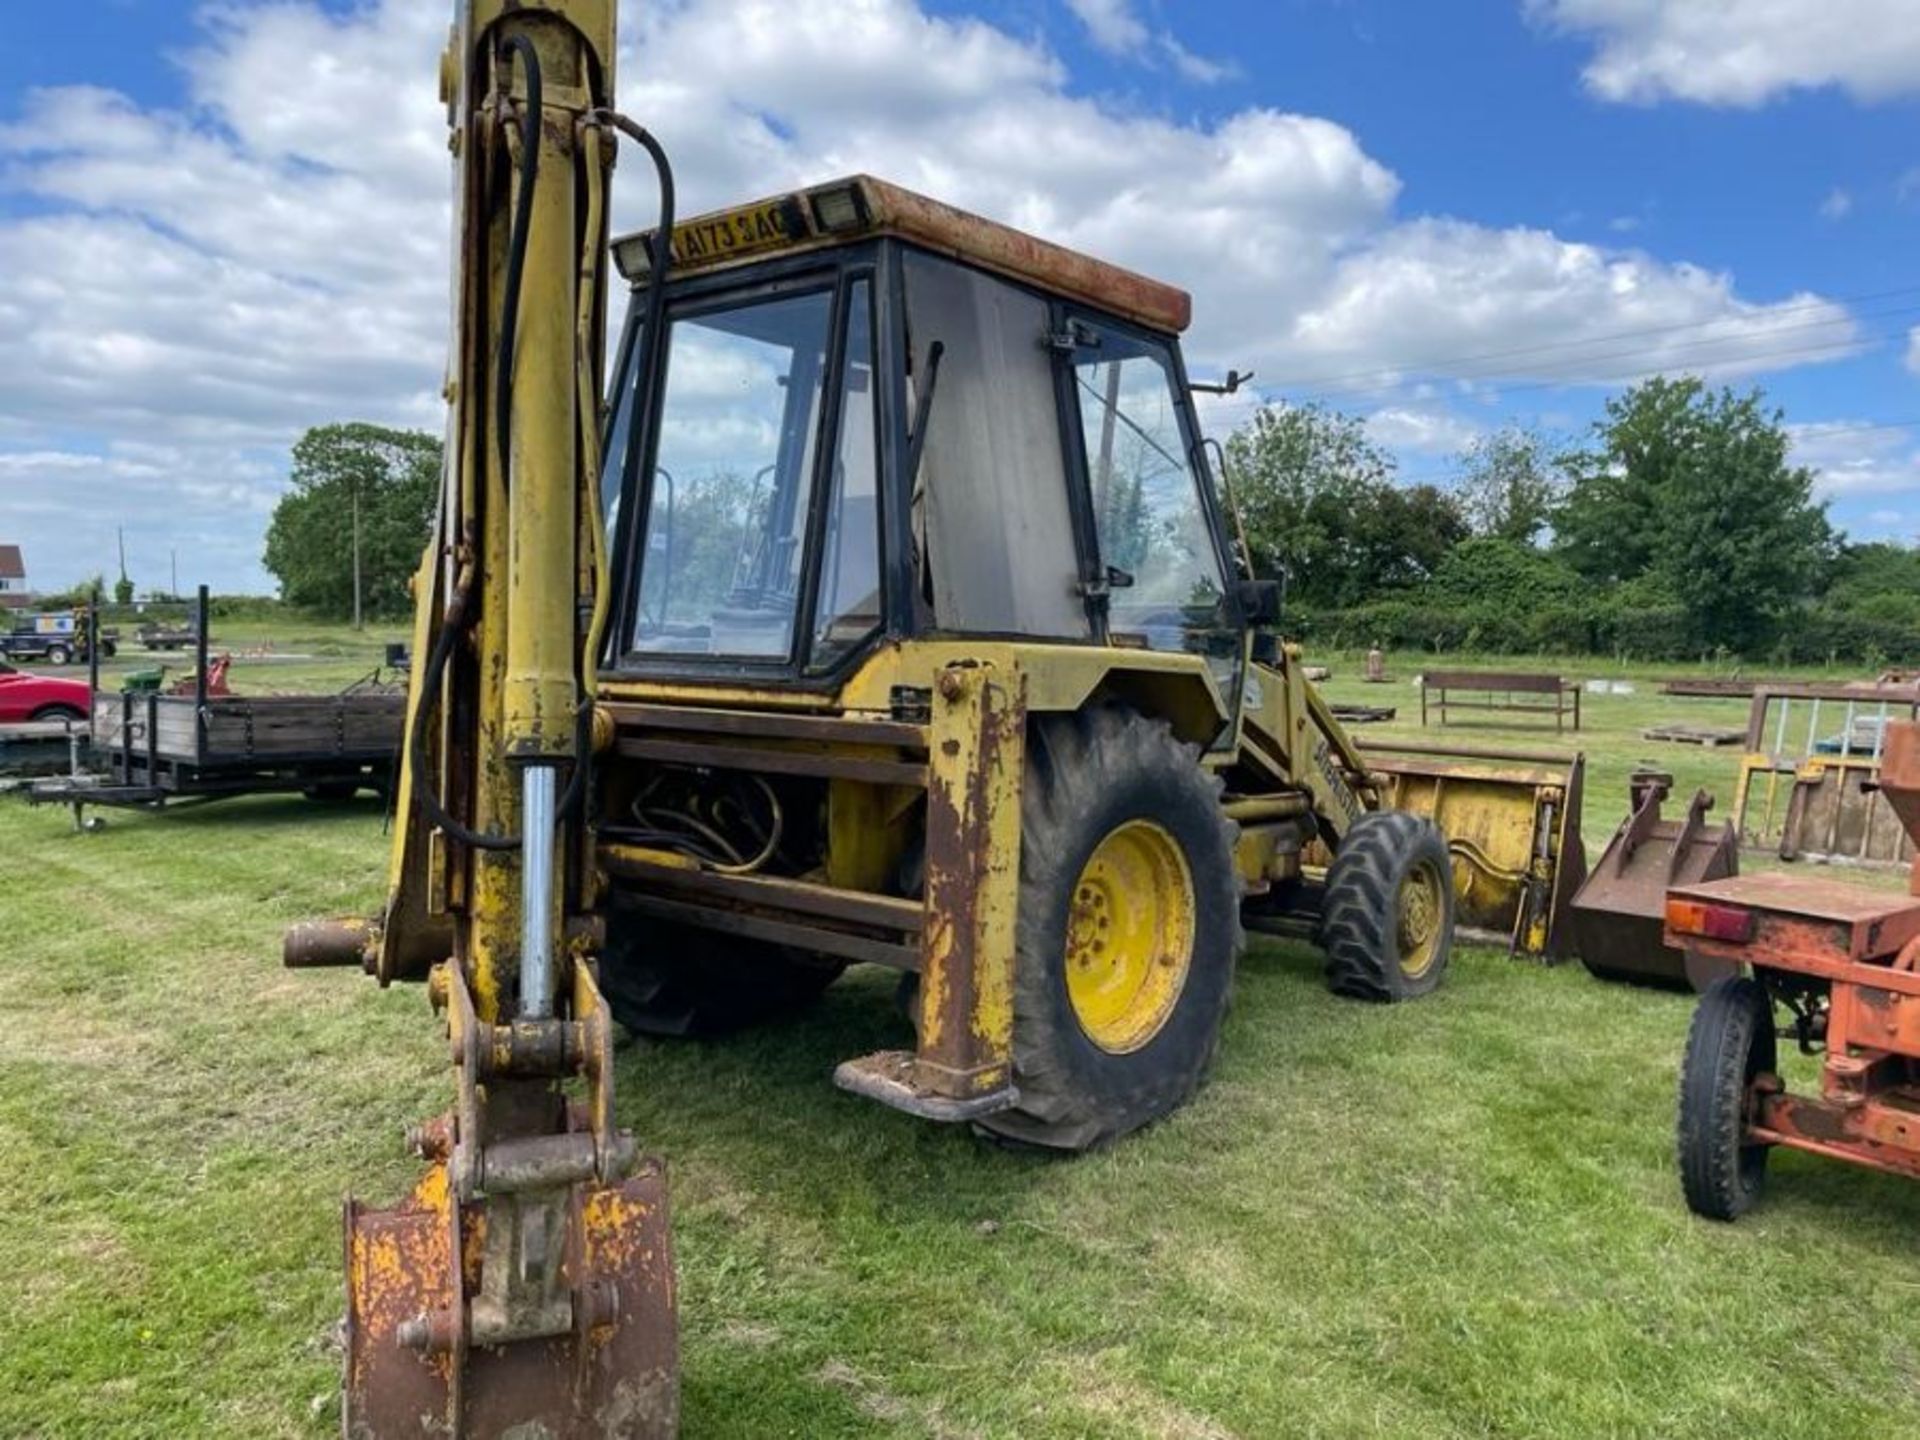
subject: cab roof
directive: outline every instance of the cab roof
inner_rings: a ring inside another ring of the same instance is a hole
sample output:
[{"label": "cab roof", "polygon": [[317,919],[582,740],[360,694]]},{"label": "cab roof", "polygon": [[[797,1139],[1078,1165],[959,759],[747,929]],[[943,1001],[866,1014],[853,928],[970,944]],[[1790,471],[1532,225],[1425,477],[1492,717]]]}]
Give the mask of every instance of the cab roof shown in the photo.
[{"label": "cab roof", "polygon": [[[1188,292],[867,175],[856,175],[685,220],[673,227],[672,268],[675,273],[707,273],[778,255],[808,252],[884,235],[894,236],[1027,284],[1039,290],[1086,303],[1165,333],[1183,333],[1192,318]],[[645,284],[659,243],[656,230],[617,239],[614,249],[620,269],[630,282]]]}]

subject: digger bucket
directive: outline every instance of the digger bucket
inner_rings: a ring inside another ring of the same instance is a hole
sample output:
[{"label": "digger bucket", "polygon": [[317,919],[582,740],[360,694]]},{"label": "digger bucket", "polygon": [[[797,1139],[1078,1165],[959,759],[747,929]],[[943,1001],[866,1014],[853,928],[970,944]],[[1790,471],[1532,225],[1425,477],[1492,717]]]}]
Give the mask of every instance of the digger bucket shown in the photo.
[{"label": "digger bucket", "polygon": [[1566,904],[1586,872],[1580,831],[1585,757],[1547,752],[1362,743],[1368,768],[1380,780],[1386,805],[1431,818],[1447,837],[1452,856],[1457,926],[1465,935],[1508,946],[1509,953],[1556,961],[1566,957]]},{"label": "digger bucket", "polygon": [[1738,837],[1731,821],[1709,829],[1705,817],[1714,799],[1705,789],[1695,794],[1684,820],[1661,820],[1661,805],[1671,789],[1671,776],[1644,772],[1634,776],[1630,785],[1631,809],[1572,902],[1569,920],[1574,947],[1588,970],[1597,978],[1663,988],[1704,990],[1716,979],[1738,967],[1681,951],[1662,942],[1667,889],[1731,876],[1738,871]]},{"label": "digger bucket", "polygon": [[[643,1161],[623,1183],[573,1187],[559,1203],[555,1239],[564,1246],[557,1317],[491,1314],[475,1289],[486,1245],[488,1206],[517,1201],[513,1195],[462,1206],[455,1200],[445,1161],[430,1167],[408,1200],[390,1209],[366,1209],[349,1199],[345,1215],[348,1302],[343,1434],[350,1440],[385,1440],[389,1437],[519,1437],[523,1440],[561,1440],[565,1437],[671,1437],[676,1433],[678,1376],[675,1300],[664,1175],[656,1161]],[[485,1343],[512,1331],[533,1336]]]}]

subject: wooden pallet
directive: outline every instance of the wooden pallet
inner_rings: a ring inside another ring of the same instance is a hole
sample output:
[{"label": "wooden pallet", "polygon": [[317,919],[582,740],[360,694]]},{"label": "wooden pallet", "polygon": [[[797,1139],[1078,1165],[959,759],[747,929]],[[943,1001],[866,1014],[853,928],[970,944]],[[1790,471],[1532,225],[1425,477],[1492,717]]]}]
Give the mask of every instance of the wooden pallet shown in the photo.
[{"label": "wooden pallet", "polygon": [[1716,747],[1743,743],[1746,737],[1745,727],[1714,727],[1689,724],[1671,724],[1646,728],[1641,731],[1642,739],[1708,747]]}]

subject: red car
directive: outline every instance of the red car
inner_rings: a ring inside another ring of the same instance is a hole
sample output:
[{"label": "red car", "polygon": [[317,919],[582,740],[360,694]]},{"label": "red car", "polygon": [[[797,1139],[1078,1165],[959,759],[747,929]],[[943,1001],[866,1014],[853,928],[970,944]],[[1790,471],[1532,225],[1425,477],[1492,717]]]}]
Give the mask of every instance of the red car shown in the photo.
[{"label": "red car", "polygon": [[0,660],[0,725],[36,721],[86,720],[90,708],[90,689],[84,681],[25,673]]}]

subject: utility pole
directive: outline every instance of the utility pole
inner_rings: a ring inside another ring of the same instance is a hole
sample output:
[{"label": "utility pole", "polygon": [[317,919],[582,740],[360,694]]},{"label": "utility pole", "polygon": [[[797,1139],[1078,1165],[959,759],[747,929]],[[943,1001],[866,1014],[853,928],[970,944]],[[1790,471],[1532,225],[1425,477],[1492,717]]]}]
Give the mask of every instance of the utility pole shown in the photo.
[{"label": "utility pole", "polygon": [[363,629],[362,602],[360,494],[360,479],[356,474],[352,480],[352,572],[353,594],[353,629],[357,632]]},{"label": "utility pole", "polygon": [[170,547],[170,580],[169,595],[178,600],[179,594],[177,567],[177,548]]}]

